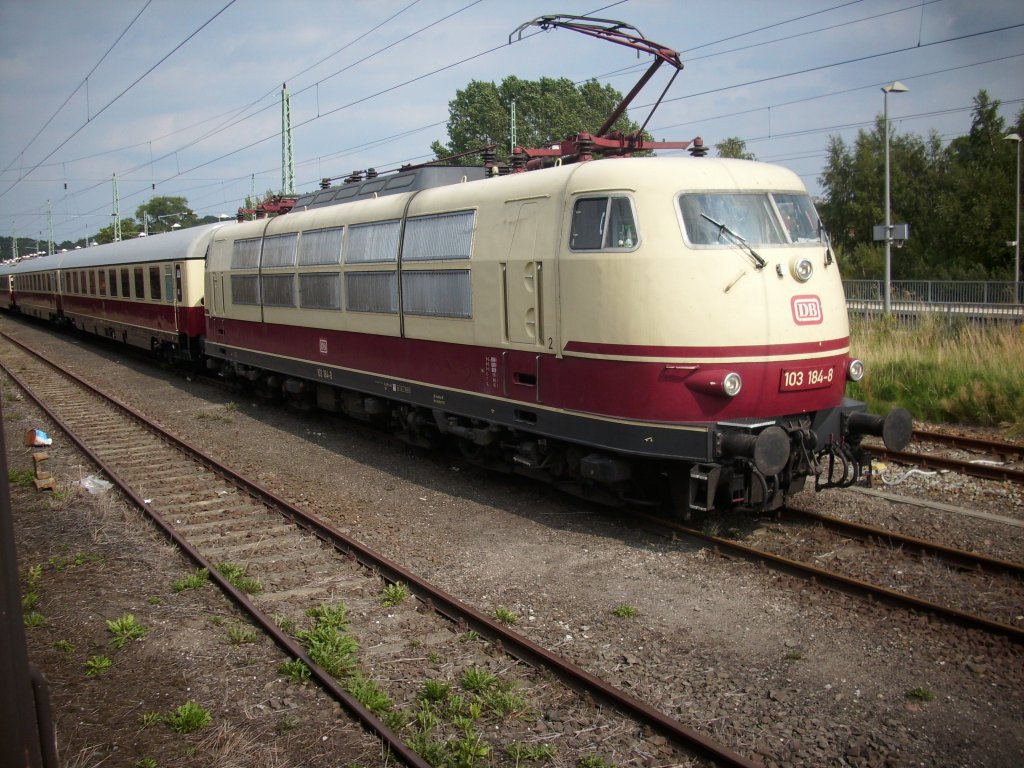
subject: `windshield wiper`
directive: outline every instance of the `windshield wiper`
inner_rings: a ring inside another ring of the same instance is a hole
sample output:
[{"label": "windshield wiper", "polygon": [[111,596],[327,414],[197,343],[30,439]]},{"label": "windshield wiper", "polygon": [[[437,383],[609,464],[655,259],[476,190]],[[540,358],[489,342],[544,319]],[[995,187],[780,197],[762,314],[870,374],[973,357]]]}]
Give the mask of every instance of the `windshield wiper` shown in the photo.
[{"label": "windshield wiper", "polygon": [[728,234],[736,244],[745,249],[754,260],[756,268],[759,270],[765,267],[767,263],[746,241],[742,236],[735,232],[726,225],[715,220],[710,217],[705,213],[701,211],[700,215],[719,229],[719,240],[723,233]]},{"label": "windshield wiper", "polygon": [[826,258],[825,265],[826,267],[832,264],[834,260],[834,253],[830,236],[826,230],[824,230],[823,225],[819,219],[818,231],[819,229],[819,239],[824,241],[826,248]]}]

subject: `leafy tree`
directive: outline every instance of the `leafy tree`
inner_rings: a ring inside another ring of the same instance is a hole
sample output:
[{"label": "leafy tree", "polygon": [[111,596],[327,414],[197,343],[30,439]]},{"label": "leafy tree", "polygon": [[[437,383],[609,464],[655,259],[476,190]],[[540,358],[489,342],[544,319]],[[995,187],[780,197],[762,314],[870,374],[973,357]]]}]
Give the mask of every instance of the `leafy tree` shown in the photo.
[{"label": "leafy tree", "polygon": [[756,160],[756,156],[752,152],[748,152],[745,141],[737,137],[729,137],[714,145],[717,153],[718,157],[751,160]]},{"label": "leafy tree", "polygon": [[[130,218],[121,220],[121,239],[126,240],[138,236],[139,233],[143,231],[137,222]],[[109,243],[114,241],[114,225],[112,224],[101,229],[93,239],[98,244],[102,244]]]},{"label": "leafy tree", "polygon": [[180,223],[182,228],[195,226],[197,221],[196,215],[188,206],[187,199],[179,196],[155,196],[136,209],[135,216],[139,222],[145,222],[148,216],[148,232],[153,233],[169,231],[175,223]]},{"label": "leafy tree", "polygon": [[[975,97],[971,131],[943,148],[941,140],[934,132],[925,140],[918,136],[890,134],[890,163],[892,222],[909,222],[912,234],[903,248],[892,252],[893,279],[1007,279],[1012,277],[1012,261],[1005,243],[1013,238],[1014,192],[1016,146],[1002,138],[1009,132],[998,112],[1000,102],[990,99],[984,90]],[[826,168],[820,180],[828,198],[820,205],[821,216],[843,261],[844,275],[849,278],[881,278],[884,272],[883,243],[873,241],[873,227],[884,222],[884,120],[879,116],[873,131],[860,130],[852,148],[839,137],[830,137]],[[1022,123],[1023,110],[1016,123]]]},{"label": "leafy tree", "polygon": [[[554,79],[544,77],[534,82],[509,75],[499,84],[473,80],[449,102],[448,145],[433,141],[431,149],[438,158],[473,150],[494,142],[499,159],[506,161],[510,153],[511,119],[511,104],[515,101],[517,144],[526,147],[538,147],[550,142],[556,142],[582,131],[596,132],[622,99],[621,94],[609,85],[602,86],[594,79],[577,86],[567,78]],[[613,130],[628,132],[637,130],[638,126],[623,113],[613,126]]]}]

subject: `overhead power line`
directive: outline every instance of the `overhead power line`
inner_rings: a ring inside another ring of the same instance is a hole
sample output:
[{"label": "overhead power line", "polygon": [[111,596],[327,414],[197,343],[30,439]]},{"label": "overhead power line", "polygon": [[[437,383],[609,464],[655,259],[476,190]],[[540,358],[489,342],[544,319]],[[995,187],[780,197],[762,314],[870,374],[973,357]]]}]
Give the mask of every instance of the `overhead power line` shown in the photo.
[{"label": "overhead power line", "polygon": [[87,83],[89,78],[106,58],[149,6],[153,0],[147,0],[146,4],[136,15],[82,80],[29,141],[22,150],[14,155],[11,161],[0,173],[4,173],[11,168],[17,158],[23,155],[68,103]]},{"label": "overhead power line", "polygon": [[99,110],[96,114],[91,116],[77,129],[17,180],[0,194],[0,200],[16,186],[20,181],[33,172],[44,162],[52,156],[89,125],[91,121],[98,117],[150,74],[165,61],[204,29],[232,5],[237,1],[230,0],[227,4],[151,67]]}]

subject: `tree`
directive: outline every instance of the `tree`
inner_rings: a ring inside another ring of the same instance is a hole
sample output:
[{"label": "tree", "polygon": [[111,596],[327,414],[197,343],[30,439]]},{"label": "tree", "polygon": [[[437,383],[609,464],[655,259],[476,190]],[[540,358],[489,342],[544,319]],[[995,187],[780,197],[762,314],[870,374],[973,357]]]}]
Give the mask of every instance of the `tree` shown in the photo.
[{"label": "tree", "polygon": [[[914,135],[890,135],[892,221],[911,224],[911,236],[902,249],[893,251],[892,270],[893,279],[1011,279],[1013,261],[1005,242],[1013,239],[1014,215],[1015,146],[1002,138],[1009,132],[999,114],[1000,103],[981,90],[975,98],[971,129],[944,148],[934,131],[926,140]],[[884,121],[880,116],[873,131],[860,131],[852,149],[840,137],[830,137],[826,168],[820,179],[827,198],[818,208],[842,259],[845,277],[882,278],[882,244],[873,241],[873,227],[884,222]],[[1016,120],[1018,129],[1024,120],[1024,110]]]},{"label": "tree", "polygon": [[[590,80],[577,87],[570,79],[542,78],[533,82],[509,75],[498,86],[492,82],[472,81],[449,102],[448,145],[433,141],[431,149],[438,158],[473,150],[494,142],[499,160],[507,160],[510,153],[511,107],[515,102],[517,144],[526,147],[538,147],[584,131],[596,132],[622,99],[621,94],[610,86]],[[639,127],[630,121],[625,111],[612,128],[629,133]]]},{"label": "tree", "polygon": [[[125,240],[136,237],[142,230],[136,221],[130,218],[121,220],[121,239]],[[109,243],[114,241],[114,225],[112,224],[101,229],[92,240],[98,244],[102,244]]]},{"label": "tree", "polygon": [[747,151],[745,141],[737,137],[729,137],[714,145],[718,156],[718,157],[751,160],[756,160],[756,156],[752,153]]},{"label": "tree", "polygon": [[196,215],[188,206],[187,199],[179,196],[155,196],[136,209],[135,216],[139,222],[146,222],[148,217],[148,231],[152,233],[165,232],[170,230],[174,224],[178,223],[183,228],[195,226],[197,219]]}]

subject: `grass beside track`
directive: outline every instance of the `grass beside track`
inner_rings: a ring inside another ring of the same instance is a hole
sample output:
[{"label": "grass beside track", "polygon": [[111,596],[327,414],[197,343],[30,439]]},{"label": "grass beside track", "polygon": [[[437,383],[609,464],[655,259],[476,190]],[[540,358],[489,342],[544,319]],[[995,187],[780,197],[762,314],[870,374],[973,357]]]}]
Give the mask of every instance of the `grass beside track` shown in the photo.
[{"label": "grass beside track", "polygon": [[866,402],[872,412],[883,413],[895,406],[906,407],[917,420],[997,428],[1009,436],[1024,436],[1024,327],[1007,324],[985,325],[928,318],[909,323],[897,323],[889,318],[851,321],[852,355],[865,360],[867,373],[863,380],[848,387],[849,396]]}]

